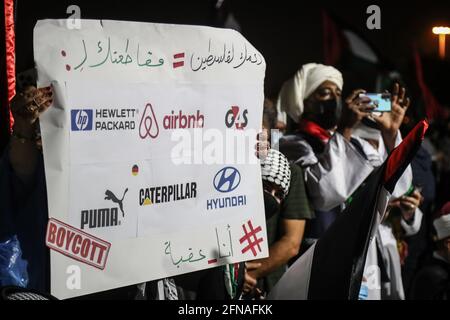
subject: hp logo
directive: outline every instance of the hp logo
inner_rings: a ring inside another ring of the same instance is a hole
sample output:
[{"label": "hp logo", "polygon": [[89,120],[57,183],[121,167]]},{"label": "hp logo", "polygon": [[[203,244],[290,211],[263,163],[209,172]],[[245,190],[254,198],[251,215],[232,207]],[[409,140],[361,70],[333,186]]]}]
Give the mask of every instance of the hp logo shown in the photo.
[{"label": "hp logo", "polygon": [[92,130],[92,119],[93,111],[90,109],[85,109],[83,110],[71,110],[71,127],[72,131],[88,131]]},{"label": "hp logo", "polygon": [[217,172],[213,181],[215,189],[220,192],[225,193],[230,192],[234,190],[239,186],[241,179],[240,173],[236,168],[232,167],[226,167]]}]

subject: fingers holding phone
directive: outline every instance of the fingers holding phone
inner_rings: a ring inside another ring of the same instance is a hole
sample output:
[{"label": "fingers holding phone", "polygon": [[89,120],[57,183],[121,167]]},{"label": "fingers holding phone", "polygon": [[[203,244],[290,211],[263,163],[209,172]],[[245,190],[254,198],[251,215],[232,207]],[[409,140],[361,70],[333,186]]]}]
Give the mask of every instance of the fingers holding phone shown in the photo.
[{"label": "fingers holding phone", "polygon": [[423,201],[423,197],[421,194],[421,188],[417,187],[408,192],[404,195],[391,201],[389,205],[391,208],[396,207],[400,209],[402,215],[405,220],[411,220],[414,215],[415,211],[420,205]]},{"label": "fingers holding phone", "polygon": [[368,116],[373,108],[370,104],[370,99],[364,96],[366,91],[362,89],[358,89],[353,91],[350,96],[346,100],[342,110],[342,114],[339,122],[337,131],[344,135],[348,139],[350,139],[351,131],[363,118]]}]

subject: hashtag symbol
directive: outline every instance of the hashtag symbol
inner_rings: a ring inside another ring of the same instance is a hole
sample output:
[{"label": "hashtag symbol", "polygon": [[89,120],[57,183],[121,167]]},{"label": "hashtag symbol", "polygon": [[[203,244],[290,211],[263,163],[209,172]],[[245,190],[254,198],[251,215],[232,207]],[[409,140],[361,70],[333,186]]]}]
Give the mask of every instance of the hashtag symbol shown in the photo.
[{"label": "hashtag symbol", "polygon": [[241,252],[243,253],[243,254],[249,250],[251,250],[254,256],[258,255],[255,247],[257,247],[260,253],[262,250],[260,246],[260,243],[264,240],[261,238],[257,238],[256,234],[262,230],[261,226],[259,226],[255,229],[254,229],[251,221],[250,220],[246,223],[248,224],[249,232],[248,232],[245,224],[242,225],[244,233],[243,237],[238,240],[241,244],[246,241],[248,242],[247,246],[243,248]]}]

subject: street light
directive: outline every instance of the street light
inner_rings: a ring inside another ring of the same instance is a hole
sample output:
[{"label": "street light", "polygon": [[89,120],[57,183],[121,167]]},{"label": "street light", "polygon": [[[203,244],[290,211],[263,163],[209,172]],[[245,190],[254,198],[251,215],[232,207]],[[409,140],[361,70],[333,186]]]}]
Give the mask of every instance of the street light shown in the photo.
[{"label": "street light", "polygon": [[438,27],[433,27],[432,32],[435,34],[439,35],[439,55],[441,59],[445,59],[445,39],[447,34],[450,34],[450,28],[448,27],[440,26]]}]

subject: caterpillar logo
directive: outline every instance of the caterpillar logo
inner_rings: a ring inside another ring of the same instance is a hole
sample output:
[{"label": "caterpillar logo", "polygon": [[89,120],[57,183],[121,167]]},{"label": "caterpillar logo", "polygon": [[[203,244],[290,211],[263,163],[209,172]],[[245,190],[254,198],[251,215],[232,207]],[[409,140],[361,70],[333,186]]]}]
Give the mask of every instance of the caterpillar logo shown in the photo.
[{"label": "caterpillar logo", "polygon": [[192,199],[197,197],[197,182],[187,182],[189,183],[177,184],[173,185],[152,187],[140,189],[139,196],[139,202],[140,206],[152,205],[153,204],[159,204],[177,201],[188,199]]}]

